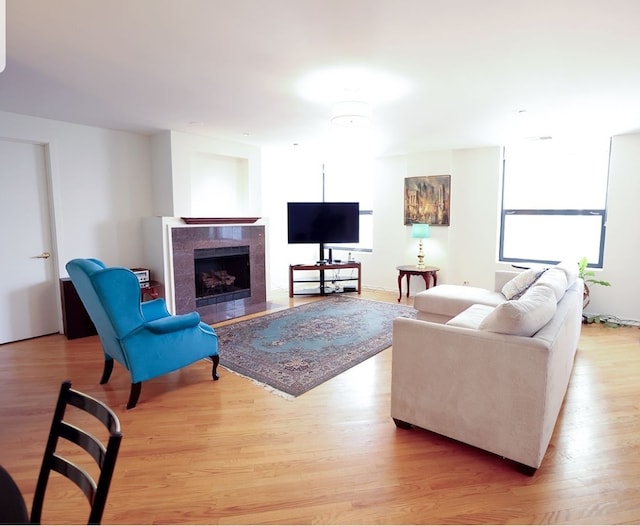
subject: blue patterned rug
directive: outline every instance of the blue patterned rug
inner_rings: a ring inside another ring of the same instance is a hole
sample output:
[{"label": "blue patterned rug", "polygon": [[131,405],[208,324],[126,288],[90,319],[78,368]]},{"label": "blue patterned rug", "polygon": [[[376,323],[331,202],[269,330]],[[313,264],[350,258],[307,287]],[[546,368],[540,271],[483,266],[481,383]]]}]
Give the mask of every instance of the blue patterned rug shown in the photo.
[{"label": "blue patterned rug", "polygon": [[392,320],[398,316],[415,317],[415,310],[407,306],[343,296],[331,296],[324,299],[218,328],[220,363],[225,368],[294,397],[302,394],[392,345]]}]

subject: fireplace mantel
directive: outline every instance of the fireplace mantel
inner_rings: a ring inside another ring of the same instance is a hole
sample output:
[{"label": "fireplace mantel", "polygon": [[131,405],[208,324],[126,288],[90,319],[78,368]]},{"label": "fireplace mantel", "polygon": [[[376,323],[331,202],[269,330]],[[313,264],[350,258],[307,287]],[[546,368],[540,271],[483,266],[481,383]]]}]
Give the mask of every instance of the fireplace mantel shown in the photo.
[{"label": "fireplace mantel", "polygon": [[[221,225],[182,227],[176,226],[171,228],[175,310],[179,314],[197,311],[205,323],[214,323],[260,311],[266,308],[265,240],[265,225],[219,224]],[[196,307],[196,295],[194,253],[195,249],[238,247],[236,246],[249,246],[250,283],[251,295],[248,297],[200,307]]]},{"label": "fireplace mantel", "polygon": [[180,217],[186,224],[193,225],[204,225],[209,224],[213,225],[218,224],[247,224],[254,223],[260,219],[259,217],[231,217],[221,218],[199,217]]}]

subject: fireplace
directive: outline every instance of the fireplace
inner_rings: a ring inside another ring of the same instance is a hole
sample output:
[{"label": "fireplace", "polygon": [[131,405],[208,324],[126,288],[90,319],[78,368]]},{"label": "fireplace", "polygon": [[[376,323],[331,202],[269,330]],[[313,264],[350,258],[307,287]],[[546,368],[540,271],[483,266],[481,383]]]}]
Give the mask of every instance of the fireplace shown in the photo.
[{"label": "fireplace", "polygon": [[196,307],[200,307],[251,297],[249,245],[244,246],[216,248],[194,249],[194,255]]},{"label": "fireplace", "polygon": [[213,323],[265,310],[266,302],[265,242],[263,225],[209,225],[201,226],[172,227],[171,232],[175,309],[177,314],[197,311],[205,323]]}]

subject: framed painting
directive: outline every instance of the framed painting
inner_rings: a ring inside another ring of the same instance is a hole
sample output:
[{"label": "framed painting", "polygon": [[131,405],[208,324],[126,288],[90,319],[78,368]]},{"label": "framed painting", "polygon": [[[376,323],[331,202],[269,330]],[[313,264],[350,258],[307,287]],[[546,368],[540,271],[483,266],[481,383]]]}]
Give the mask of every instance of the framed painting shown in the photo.
[{"label": "framed painting", "polygon": [[404,224],[409,225],[420,223],[435,226],[449,226],[450,214],[450,193],[451,175],[436,175],[434,176],[405,177],[404,188]]}]

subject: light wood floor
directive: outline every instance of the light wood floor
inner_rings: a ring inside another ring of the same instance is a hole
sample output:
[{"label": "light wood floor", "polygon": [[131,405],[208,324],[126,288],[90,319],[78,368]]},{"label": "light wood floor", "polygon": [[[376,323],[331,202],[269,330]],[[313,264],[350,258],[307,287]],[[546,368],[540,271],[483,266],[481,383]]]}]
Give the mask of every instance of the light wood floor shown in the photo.
[{"label": "light wood floor", "polygon": [[[544,463],[533,478],[517,473],[511,462],[423,430],[397,430],[389,416],[391,348],[294,400],[286,400],[222,368],[220,382],[210,381],[210,367],[204,361],[144,384],[139,405],[129,412],[124,409],[129,390],[129,375],[116,364],[110,384],[99,386],[102,358],[97,336],[69,341],[61,334],[0,346],[0,382],[3,390],[0,411],[0,463],[12,473],[30,505],[55,399],[61,380],[72,379],[74,387],[106,401],[119,412],[124,438],[103,522],[120,524],[153,523],[263,524],[320,523],[346,524],[423,523],[598,523],[640,523],[640,329],[584,326],[570,386]],[[80,523],[86,520],[87,508],[70,483],[54,475],[43,517],[45,523]],[[396,302],[394,294],[364,292],[362,296]],[[294,304],[282,294],[281,305]]]}]

